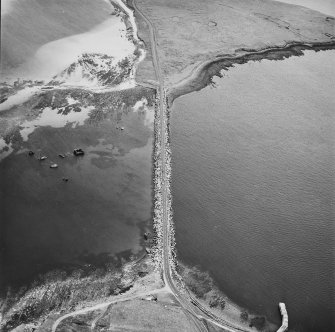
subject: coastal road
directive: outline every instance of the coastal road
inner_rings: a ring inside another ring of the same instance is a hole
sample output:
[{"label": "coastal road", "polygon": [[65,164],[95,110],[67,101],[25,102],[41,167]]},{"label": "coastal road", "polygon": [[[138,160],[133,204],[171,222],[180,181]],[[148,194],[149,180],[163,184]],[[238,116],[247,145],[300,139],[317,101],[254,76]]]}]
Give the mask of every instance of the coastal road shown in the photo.
[{"label": "coastal road", "polygon": [[[110,301],[104,302],[97,305],[78,310],[59,317],[54,323],[52,327],[52,332],[56,332],[61,322],[68,318],[83,314],[97,310],[107,309],[109,305],[120,302],[126,301],[154,293],[163,292],[168,292],[174,295],[183,310],[195,327],[196,331],[208,331],[206,320],[221,328],[225,331],[234,332],[243,330],[234,326],[211,313],[189,294],[182,293],[176,286],[172,277],[171,268],[171,229],[169,217],[170,204],[169,199],[169,190],[170,186],[168,178],[167,147],[166,141],[168,130],[167,108],[163,77],[161,71],[158,57],[156,31],[154,25],[138,7],[135,0],[131,0],[132,6],[147,24],[149,29],[154,69],[158,85],[160,126],[161,142],[161,150],[160,157],[161,157],[162,203],[162,273],[165,286],[164,288],[127,296]],[[99,314],[92,322],[92,331],[97,323],[101,316]]]},{"label": "coastal road", "polygon": [[171,241],[170,233],[171,229],[168,210],[170,210],[169,193],[169,182],[167,174],[167,152],[166,141],[168,129],[167,116],[167,106],[164,85],[164,80],[161,72],[157,48],[157,42],[155,26],[136,4],[136,0],[130,0],[134,9],[143,19],[147,24],[149,28],[153,62],[156,78],[159,84],[159,108],[160,116],[161,154],[160,152],[162,168],[161,170],[162,188],[162,204],[163,256],[163,264],[162,268],[163,278],[166,286],[179,302],[182,307],[190,314],[194,323],[197,327],[199,331],[208,330],[204,320],[209,321],[227,331],[245,331],[237,327],[216,316],[205,308],[194,298],[191,295],[187,296],[181,293],[175,285],[171,272]]},{"label": "coastal road", "polygon": [[167,149],[166,144],[168,124],[167,121],[167,113],[166,99],[164,87],[164,80],[161,72],[157,49],[157,44],[156,31],[154,26],[147,16],[145,15],[137,5],[135,0],[131,1],[133,7],[148,25],[149,31],[153,62],[156,79],[159,84],[159,109],[160,121],[161,147],[161,163],[162,167],[161,171],[162,189],[162,207],[163,255],[163,262],[162,266],[163,279],[166,286],[175,297],[182,307],[192,320],[198,331],[208,331],[207,326],[195,311],[191,303],[183,298],[180,294],[174,283],[171,275],[170,262],[171,247],[170,240],[170,230],[169,213],[170,203],[168,198],[169,194],[168,190],[169,186],[167,172]]},{"label": "coastal road", "polygon": [[[60,324],[65,320],[71,317],[74,317],[80,315],[86,314],[93,311],[102,310],[107,310],[110,305],[122,302],[133,300],[138,298],[147,296],[153,294],[163,293],[167,291],[163,288],[159,289],[139,293],[134,295],[123,295],[115,299],[108,301],[100,303],[96,305],[77,310],[59,317],[52,325],[51,332],[56,332]],[[91,328],[93,332],[95,326],[97,322],[101,317],[103,315],[99,315],[91,322]]]},{"label": "coastal road", "polygon": [[[161,132],[161,150],[162,172],[161,176],[162,180],[162,199],[163,229],[163,276],[165,287],[158,290],[151,290],[150,292],[137,294],[132,296],[125,296],[119,299],[101,303],[95,306],[89,307],[69,313],[58,318],[54,323],[52,327],[52,332],[56,332],[61,322],[68,318],[101,309],[106,309],[109,305],[120,302],[126,301],[154,293],[161,292],[168,292],[173,294],[183,310],[193,324],[197,331],[204,332],[208,331],[207,326],[199,314],[195,312],[196,308],[191,304],[189,300],[184,299],[179,293],[178,289],[176,288],[172,279],[170,265],[170,253],[171,249],[169,232],[170,228],[168,213],[169,206],[168,195],[167,171],[166,167],[167,163],[167,151],[166,147],[167,129],[166,109],[165,98],[164,83],[159,64],[156,45],[157,45],[155,28],[150,21],[140,10],[137,6],[134,0],[132,0],[132,7],[141,15],[148,25],[150,32],[150,37],[152,49],[153,62],[156,78],[159,84],[158,88],[159,96],[159,108],[161,124],[160,130]],[[94,328],[99,318],[99,316],[91,323],[94,330]]]}]

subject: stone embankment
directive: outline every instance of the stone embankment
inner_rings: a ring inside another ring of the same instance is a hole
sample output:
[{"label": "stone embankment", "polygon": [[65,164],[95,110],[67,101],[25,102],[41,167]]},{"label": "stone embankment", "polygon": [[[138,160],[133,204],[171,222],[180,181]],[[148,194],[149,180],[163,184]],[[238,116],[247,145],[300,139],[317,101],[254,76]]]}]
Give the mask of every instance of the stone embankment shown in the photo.
[{"label": "stone embankment", "polygon": [[[157,96],[157,101],[155,107],[154,135],[155,140],[153,157],[154,161],[154,227],[156,239],[152,254],[157,269],[162,269],[163,255],[163,250],[169,249],[170,266],[172,271],[175,271],[175,233],[173,223],[172,198],[171,191],[171,156],[170,141],[169,118],[169,110],[166,103],[166,99],[164,95],[164,120],[163,127],[165,131],[164,142],[162,142],[162,120],[159,105],[160,96],[158,91]],[[166,201],[168,206],[167,213],[169,241],[169,248],[164,248],[163,241],[163,186],[165,186]],[[165,150],[165,158],[164,162],[165,166],[164,173],[163,170],[162,145],[164,144]]]},{"label": "stone embankment", "polygon": [[163,228],[162,193],[162,170],[161,147],[161,122],[159,106],[159,96],[157,96],[156,101],[155,108],[154,131],[154,151],[153,155],[154,163],[153,171],[154,181],[154,208],[153,225],[155,233],[155,243],[152,249],[152,257],[154,261],[157,270],[161,270],[162,266],[163,256]]},{"label": "stone embankment", "polygon": [[176,254],[175,235],[175,231],[173,219],[172,199],[171,186],[172,177],[171,176],[171,159],[170,136],[170,109],[167,102],[167,97],[164,89],[164,114],[165,124],[164,128],[165,132],[165,182],[167,198],[168,209],[167,210],[168,228],[169,240],[169,253],[170,268],[172,275],[177,275],[176,270]]},{"label": "stone embankment", "polygon": [[288,314],[286,308],[285,303],[279,303],[279,307],[282,317],[282,323],[281,327],[276,331],[278,332],[283,332],[287,331],[288,327]]}]

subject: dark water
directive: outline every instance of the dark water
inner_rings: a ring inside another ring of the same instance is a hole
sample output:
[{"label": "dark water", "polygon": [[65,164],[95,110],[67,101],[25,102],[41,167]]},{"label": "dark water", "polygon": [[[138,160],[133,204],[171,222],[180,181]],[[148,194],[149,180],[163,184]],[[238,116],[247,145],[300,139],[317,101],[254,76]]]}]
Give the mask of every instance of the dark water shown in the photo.
[{"label": "dark water", "polygon": [[[34,98],[29,102],[15,110],[2,114],[1,123],[3,125],[15,120],[18,115],[30,113],[28,119],[20,122],[20,127],[13,127],[11,135],[6,136],[7,142],[14,151],[0,162],[1,202],[1,264],[2,290],[8,285],[18,286],[36,278],[38,274],[57,268],[81,266],[88,263],[98,266],[110,261],[115,262],[115,254],[126,259],[144,250],[143,233],[151,227],[151,196],[153,107],[139,107],[135,111],[136,95],[134,91],[128,90],[131,96],[121,96],[117,94],[98,94],[64,91],[50,92]],[[86,151],[84,157],[76,157],[71,153],[76,146]],[[41,155],[49,156],[44,162],[36,159]],[[54,162],[60,166],[55,170],[48,167]],[[28,156],[28,150],[35,150],[35,156]],[[58,157],[59,153],[67,155],[64,159]],[[68,182],[63,182],[62,177],[69,178]]]},{"label": "dark water", "polygon": [[302,57],[294,57],[281,61],[261,61],[238,66],[229,70],[222,79],[215,79],[216,88],[208,87],[201,91],[178,98],[173,105],[171,131],[173,170],[173,203],[178,254],[181,260],[190,265],[199,265],[203,269],[209,271],[222,290],[236,303],[260,314],[265,314],[270,320],[279,323],[278,301],[284,301],[287,305],[291,331],[326,332],[335,331],[335,265],[334,170],[335,125],[334,121],[335,103],[335,50],[316,53],[309,51]]}]

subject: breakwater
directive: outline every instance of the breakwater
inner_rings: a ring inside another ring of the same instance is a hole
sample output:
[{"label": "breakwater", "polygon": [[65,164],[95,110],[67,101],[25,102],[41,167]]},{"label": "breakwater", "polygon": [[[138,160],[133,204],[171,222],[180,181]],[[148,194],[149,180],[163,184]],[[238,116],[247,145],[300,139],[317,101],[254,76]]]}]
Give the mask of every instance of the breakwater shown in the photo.
[{"label": "breakwater", "polygon": [[154,189],[154,205],[153,226],[155,233],[155,241],[151,253],[157,270],[161,270],[162,264],[162,258],[163,256],[162,251],[163,245],[162,204],[162,174],[161,167],[162,169],[161,150],[161,130],[160,132],[161,121],[159,111],[159,98],[156,98],[155,108],[154,129],[154,141],[153,164],[153,173],[154,181],[153,179]]},{"label": "breakwater", "polygon": [[[175,234],[173,222],[172,197],[171,192],[171,160],[170,137],[169,121],[170,115],[166,100],[166,96],[164,94],[163,117],[161,115],[159,107],[160,92],[158,90],[155,107],[154,134],[154,151],[153,155],[154,163],[154,168],[153,172],[154,178],[154,212],[153,223],[155,234],[155,243],[152,252],[152,256],[157,269],[162,270],[163,254],[163,250],[168,250],[168,254],[170,262],[170,267],[172,271],[175,271],[176,264],[175,261]],[[163,195],[166,195],[167,213],[167,225],[169,237],[168,241],[169,243],[168,248],[164,248],[163,239],[163,229],[164,225],[163,214]],[[162,155],[162,146],[164,146],[165,152],[165,159]],[[163,139],[162,135],[162,130],[166,131]],[[163,186],[165,186],[165,192],[163,192]]]},{"label": "breakwater", "polygon": [[281,327],[276,331],[278,332],[285,332],[288,328],[288,316],[286,308],[285,303],[279,303],[279,307],[282,317],[282,323]]}]

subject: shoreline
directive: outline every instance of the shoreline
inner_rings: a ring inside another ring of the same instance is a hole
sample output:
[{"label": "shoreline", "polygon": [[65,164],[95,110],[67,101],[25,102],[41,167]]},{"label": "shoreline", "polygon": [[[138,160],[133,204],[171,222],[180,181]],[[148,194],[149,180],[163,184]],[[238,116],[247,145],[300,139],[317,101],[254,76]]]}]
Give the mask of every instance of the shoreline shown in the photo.
[{"label": "shoreline", "polygon": [[[152,238],[152,227],[151,220],[152,212],[151,195],[148,191],[145,202],[140,205],[141,207],[146,201],[151,204],[144,207],[148,218],[138,217],[139,223],[128,231],[128,226],[117,228],[125,242],[121,244],[120,250],[118,250],[120,244],[116,241],[118,237],[109,237],[109,241],[105,243],[102,238],[97,238],[99,241],[99,248],[92,247],[93,253],[85,253],[76,255],[71,252],[67,253],[69,260],[64,262],[61,259],[50,262],[50,265],[41,265],[40,269],[35,273],[36,277],[28,275],[26,279],[19,280],[15,286],[13,280],[8,279],[11,283],[11,293],[0,294],[0,315],[3,314],[3,321],[8,320],[8,317],[17,312],[22,312],[27,309],[27,305],[36,305],[39,309],[40,303],[39,299],[33,299],[34,291],[37,288],[46,293],[44,300],[48,303],[58,302],[59,310],[72,310],[67,307],[67,299],[62,302],[61,293],[63,288],[67,288],[66,292],[70,293],[70,285],[74,284],[72,302],[77,303],[77,299],[82,293],[85,300],[90,301],[90,297],[96,301],[100,293],[104,296],[109,292],[104,288],[108,287],[109,280],[116,280],[116,286],[122,283],[116,278],[124,266],[132,266],[134,260],[142,258],[148,261],[147,248],[151,248]],[[64,151],[65,159],[59,159],[59,169],[53,173],[47,171],[49,165],[47,160],[44,165],[39,163],[34,157],[25,157],[29,149],[37,151],[36,143],[24,143],[26,148],[21,155],[20,159],[16,159],[8,165],[20,164],[20,168],[27,169],[31,167],[34,171],[34,164],[39,164],[37,168],[43,168],[43,174],[51,174],[43,178],[48,183],[55,184],[54,191],[56,195],[65,193],[70,190],[76,191],[79,182],[81,188],[87,188],[88,196],[91,191],[89,185],[86,187],[87,182],[79,181],[75,174],[76,173],[75,166],[80,160],[73,156],[71,151],[67,146],[75,146],[79,143],[89,156],[91,150],[80,140],[80,138],[85,136],[88,140],[90,135],[85,135],[84,126],[77,129],[80,134],[74,132],[73,136],[73,140],[66,140],[66,145],[64,148],[63,141],[52,140],[52,144],[47,143],[42,149],[50,159],[58,157],[57,153]],[[114,127],[118,124],[115,122],[109,126],[113,130],[105,130],[107,134],[113,141],[120,140],[119,146],[123,147],[125,154],[129,150],[128,146],[141,149],[140,144],[141,140],[145,140],[149,130],[143,121],[143,130],[138,133],[134,126],[144,117],[139,117],[140,111],[134,111],[135,101],[147,96],[150,109],[152,109],[154,101],[153,91],[142,87],[138,87],[121,93],[116,92],[112,95],[106,94],[99,96],[96,95],[91,97],[92,102],[97,106],[97,111],[96,115],[103,113],[104,105],[111,105],[113,100],[119,100],[118,104],[113,106],[115,110],[122,104],[122,100],[125,100],[125,107],[124,114],[129,114],[130,119],[135,119],[136,122],[120,118],[120,125],[124,125],[125,129],[122,133]],[[75,96],[82,96],[83,103],[90,103],[90,100],[84,98],[82,90],[75,91],[72,95],[70,91],[66,95],[64,90],[60,90],[59,96],[55,95],[50,92],[46,92],[45,98],[40,100],[36,99],[36,103],[42,105],[54,97],[54,103],[55,107],[62,103],[69,96],[68,100],[78,100]],[[142,177],[146,181],[142,184],[151,188],[151,166],[152,144],[153,136],[152,129],[150,129],[150,136],[149,140],[145,141],[145,150],[141,150],[144,156],[150,157],[145,164],[141,163],[142,166],[149,166]],[[67,137],[65,133],[73,131],[72,127],[67,129],[57,128],[42,133],[39,137],[46,137],[46,134],[51,133],[51,137],[56,131],[62,135],[58,136]],[[48,287],[48,281],[51,279],[56,279],[57,283],[61,289],[58,297],[57,290],[53,291],[47,291]],[[85,284],[85,280],[95,280],[94,277],[100,280],[100,288],[99,293],[94,285],[90,288]],[[111,238],[115,243],[115,248],[111,247],[112,252],[110,255],[93,251],[96,250],[108,251],[103,246],[109,249],[109,243]],[[94,170],[94,182],[97,186],[103,182],[101,180],[104,174]],[[62,184],[58,187],[57,183],[63,183],[61,181],[63,174],[71,180],[65,190]],[[103,127],[102,129],[93,130],[93,136],[98,137],[104,137]],[[39,318],[37,317],[38,313],[32,313],[31,318],[35,321],[42,321],[44,316]],[[93,121],[98,124],[100,119],[93,115],[86,120],[90,122]],[[133,141],[128,141],[127,135],[133,137],[137,137],[138,142],[135,146]],[[97,219],[102,219],[101,225],[110,225],[104,222],[104,216],[98,213]],[[66,213],[70,203],[62,203],[62,208]],[[115,119],[116,112],[111,109],[109,118]],[[38,115],[38,110],[29,112],[31,118]],[[77,244],[80,251],[80,242],[73,240],[73,246]],[[142,276],[147,272],[143,266],[140,271]],[[135,160],[131,159],[137,155],[133,155],[128,161],[135,165]],[[1,304],[7,296],[7,304],[2,307]],[[103,151],[100,146],[97,146],[95,152]],[[83,226],[87,225],[86,219],[80,221]],[[15,151],[21,150],[21,146],[14,146]],[[90,201],[94,208],[96,201],[91,199]],[[47,312],[49,307],[45,304],[45,309],[42,313]],[[120,156],[120,160],[128,160],[127,157]],[[109,201],[109,205],[113,205],[114,197]],[[136,237],[132,237],[132,229],[134,229]],[[123,236],[125,230],[131,235]],[[23,274],[22,270],[17,269],[18,274]],[[103,226],[106,232],[108,232],[108,226]],[[74,234],[79,233],[79,229],[75,229]],[[8,289],[6,284],[4,284],[4,291]],[[99,230],[92,229],[93,234]],[[133,238],[135,242],[134,251],[133,250]],[[76,275],[77,277],[71,279],[71,275]],[[69,114],[76,112],[70,109]],[[53,145],[49,150],[46,146]],[[123,248],[129,243],[129,248]],[[91,294],[89,294],[89,289],[93,289]],[[47,206],[42,208],[49,211]],[[82,163],[83,171],[86,169]],[[65,239],[62,243],[67,245]],[[35,190],[40,190],[38,185]],[[28,323],[28,318],[23,319]],[[130,128],[131,133],[127,134]],[[129,106],[126,105],[128,99]],[[102,111],[98,111],[100,106]],[[128,164],[122,163],[126,167]],[[123,219],[119,219],[121,224]],[[0,331],[2,327],[0,321]],[[70,223],[71,225],[71,218],[69,217]],[[95,227],[101,227],[99,224]],[[110,229],[115,226],[109,226]],[[87,145],[91,144],[90,140]],[[81,114],[79,112],[73,114]],[[84,277],[86,279],[81,282]],[[24,302],[26,298],[28,302]],[[116,250],[114,255],[113,250]],[[139,250],[137,251],[137,245]]]},{"label": "shoreline", "polygon": [[[235,54],[239,52],[246,52],[246,53],[234,55],[219,55],[214,58],[205,61],[196,66],[188,76],[179,81],[168,89],[166,98],[167,106],[167,131],[168,155],[170,158],[171,152],[169,144],[170,132],[170,117],[171,107],[175,99],[185,94],[200,90],[210,84],[213,76],[219,76],[222,69],[226,70],[236,64],[243,64],[252,61],[258,61],[263,59],[276,60],[281,60],[293,56],[302,56],[304,50],[313,50],[317,51],[335,49],[335,41],[327,43],[288,43],[283,46],[275,46],[258,50],[241,48],[236,50]],[[172,209],[171,214],[170,229],[171,227],[170,241],[172,242],[171,249],[173,272],[175,272],[175,266],[179,264],[176,253],[174,230],[174,222],[172,218]],[[157,139],[155,136],[153,147],[153,158],[155,161],[155,151],[159,157],[159,151],[155,150]],[[169,168],[168,181],[170,184],[171,178],[171,169]],[[158,169],[153,161],[153,174]],[[170,190],[169,195],[170,207],[172,198]],[[153,186],[153,196],[155,196],[155,186]],[[155,200],[153,199],[153,208],[155,208]],[[181,278],[183,285],[186,282]],[[152,181],[153,183],[155,178],[153,175]],[[156,236],[159,231],[155,230]],[[155,122],[156,120],[156,111],[155,113]],[[169,165],[171,164],[169,159]],[[156,183],[157,188],[159,188]]]},{"label": "shoreline", "polygon": [[[237,49],[233,55],[226,54],[222,55],[218,55],[214,58],[205,61],[195,66],[187,76],[174,83],[170,83],[167,90],[167,95],[168,107],[170,108],[176,98],[189,93],[201,90],[211,83],[213,77],[215,76],[222,77],[221,70],[226,70],[236,64],[244,64],[250,61],[271,60],[282,60],[294,56],[300,56],[304,55],[303,51],[310,50],[317,52],[335,49],[335,41],[330,42],[303,43],[295,42],[287,43],[282,46],[274,46],[258,49],[247,49],[245,48]],[[246,52],[242,54],[235,54],[238,52]]]},{"label": "shoreline", "polygon": [[[308,50],[316,51],[331,50],[335,49],[335,41],[324,43],[296,43],[298,42],[287,43],[282,46],[275,46],[259,49],[237,49],[235,55],[219,55],[214,58],[205,61],[195,66],[186,77],[173,84],[169,84],[166,95],[167,109],[167,120],[168,142],[170,137],[170,118],[173,102],[176,98],[189,93],[201,90],[211,83],[214,76],[222,77],[221,70],[227,70],[236,64],[244,64],[250,61],[259,61],[264,59],[273,60],[283,60],[292,56],[300,56],[304,55],[303,51]],[[240,321],[240,317],[246,313],[250,320],[265,319],[266,327],[274,331],[280,331],[281,326],[269,320],[266,316],[257,314],[248,308],[241,307],[233,301],[221,290],[215,287],[207,294],[216,294],[213,296],[221,295],[227,303],[225,310],[214,310],[209,308],[209,298],[195,298],[217,316],[227,320],[238,325],[242,328],[246,328],[242,321]],[[170,241],[174,244],[171,249],[172,253],[172,274],[176,283],[179,287],[188,293],[191,301],[195,294],[188,286],[184,276],[181,275],[178,267],[184,264],[178,259],[177,250],[175,243],[174,232],[170,233]],[[173,231],[175,228],[174,220],[170,220],[170,226]],[[277,315],[281,315],[281,310],[279,310]],[[238,52],[245,52],[242,54],[236,54]],[[172,209],[171,214],[174,214]]]},{"label": "shoreline", "polygon": [[[143,234],[152,233],[152,211],[150,212],[150,221],[138,224],[141,234],[139,241],[141,248],[137,254],[130,253],[128,258],[123,258],[122,253],[113,255],[113,260],[111,259],[95,266],[89,263],[81,262],[77,262],[74,264],[60,265],[42,272],[37,276],[21,285],[22,291],[21,293],[14,287],[0,298],[0,330],[2,330],[4,324],[9,322],[15,325],[18,319],[18,322],[29,323],[29,320],[42,322],[45,317],[45,312],[51,309],[45,304],[56,302],[59,310],[68,310],[66,299],[61,298],[62,295],[58,288],[65,289],[70,292],[68,285],[74,284],[73,288],[80,288],[82,283],[84,286],[82,292],[83,294],[92,288],[92,294],[87,294],[87,298],[80,302],[82,306],[87,301],[96,301],[100,293],[104,296],[109,296],[114,292],[105,289],[112,279],[117,280],[116,291],[121,281],[118,280],[120,274],[130,275],[135,281],[142,278],[142,275],[150,274],[154,271],[151,260],[147,254],[147,247],[151,247],[152,238],[143,238]],[[34,295],[37,290],[44,293],[42,299],[46,308],[42,310],[40,316],[36,317],[34,312],[28,317],[23,314],[18,317],[15,313],[27,310],[25,299],[34,305],[39,306],[39,299],[35,300]],[[138,65],[144,58],[146,54],[141,41],[138,40],[136,25],[135,25],[130,35],[134,44],[140,51],[140,55],[136,57],[133,67],[131,70],[130,77],[135,76]],[[52,85],[52,90],[73,91],[75,90],[82,91],[90,90],[81,87],[71,86],[56,87]],[[134,86],[125,89],[127,94],[133,91],[150,90],[145,87],[138,87],[134,80]],[[132,22],[128,12],[121,8],[120,11],[125,13],[123,20],[126,26]],[[118,94],[123,94],[123,89],[109,89],[106,91],[91,91],[94,93],[105,93],[114,92]],[[87,279],[92,279],[98,283],[100,288],[99,292],[94,288],[93,281],[90,286],[84,285]],[[49,289],[50,279],[55,279],[54,283],[58,287],[54,292]],[[134,271],[127,270],[126,266],[136,265]],[[111,0],[112,6],[122,0]],[[48,93],[49,89],[45,92],[41,86],[38,92]],[[111,265],[114,260],[114,255],[118,265]],[[141,275],[136,275],[138,268]],[[123,273],[123,268],[128,271]],[[126,277],[125,282],[130,282]],[[15,318],[11,317],[12,311]],[[142,92],[141,96],[147,95]],[[115,271],[109,270],[113,267]],[[76,277],[71,276],[76,273]],[[52,313],[54,308],[48,314]],[[133,278],[132,273],[135,273]]]},{"label": "shoreline", "polygon": [[[171,189],[172,173],[171,156],[172,154],[170,141],[171,127],[171,108],[172,104],[169,99],[169,90],[164,97],[165,104],[166,130],[165,141],[167,156],[167,183],[168,201],[169,207],[168,211],[169,225],[169,238],[170,246],[169,255],[171,274],[174,281],[177,287],[189,300],[194,305],[205,310],[212,317],[217,317],[228,326],[237,330],[244,331],[252,331],[252,326],[257,326],[259,320],[264,320],[263,325],[270,331],[277,331],[279,326],[270,321],[265,317],[238,305],[216,286],[214,281],[210,278],[213,286],[210,292],[204,297],[198,297],[190,288],[187,281],[180,271],[180,266],[185,266],[178,257],[178,253],[175,235],[175,221],[173,218],[173,198]],[[153,257],[158,272],[161,268],[163,263],[162,255],[163,239],[163,232],[161,218],[162,199],[161,156],[161,144],[162,140],[161,133],[159,129],[161,122],[159,114],[156,109],[155,116],[155,121],[154,170],[154,213],[155,211],[154,224],[155,235],[156,241],[153,250]],[[221,297],[224,301],[225,305],[224,309],[214,308],[210,307],[210,300]],[[240,319],[244,313],[249,317],[245,320]],[[196,281],[197,287],[201,285],[201,282]],[[255,329],[261,330],[260,326]]]},{"label": "shoreline", "polygon": [[[268,332],[276,332],[280,326],[279,320],[276,322],[268,319],[266,315],[262,313],[240,305],[235,302],[219,287],[209,271],[203,270],[199,267],[186,264],[182,261],[178,261],[177,271],[175,271],[174,278],[180,278],[175,282],[179,282],[179,286],[190,301],[196,306],[205,310],[211,318],[216,316],[220,321],[225,323],[227,327],[231,327],[235,331],[251,332],[252,331],[260,331],[264,329]],[[280,311],[278,311],[278,319],[280,315]]]}]

